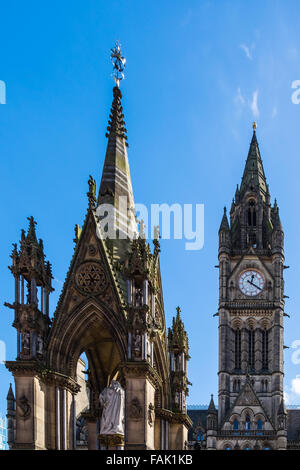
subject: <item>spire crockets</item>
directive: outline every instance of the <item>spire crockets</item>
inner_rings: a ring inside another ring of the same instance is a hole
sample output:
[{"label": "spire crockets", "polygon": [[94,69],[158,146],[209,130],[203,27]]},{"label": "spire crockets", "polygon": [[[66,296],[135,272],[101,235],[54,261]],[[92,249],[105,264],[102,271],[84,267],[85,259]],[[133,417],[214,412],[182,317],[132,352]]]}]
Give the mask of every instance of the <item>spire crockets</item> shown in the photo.
[{"label": "spire crockets", "polygon": [[226,207],[224,207],[224,211],[222,219],[219,230],[219,232],[222,231],[229,231],[229,225],[227,215]]},{"label": "spire crockets", "polygon": [[121,54],[120,46],[118,43],[111,55],[114,65],[114,77],[117,85],[113,89],[113,101],[106,136],[108,140],[107,148],[98,198],[98,204],[109,204],[113,209],[113,221],[110,219],[114,226],[110,228],[114,234],[116,230],[116,236],[122,238],[126,238],[126,233],[129,238],[133,238],[137,232],[137,227],[135,215],[134,202],[130,172],[127,151],[127,138],[122,105],[121,104],[122,93],[119,87],[120,81],[123,77],[123,72],[125,64],[125,60]]},{"label": "spire crockets", "polygon": [[188,385],[190,384],[187,377],[187,362],[190,358],[188,354],[189,349],[188,342],[188,338],[180,314],[181,312],[180,307],[177,307],[177,313],[175,319],[173,316],[172,328],[169,328],[168,335],[168,346],[170,359],[171,379],[172,396],[173,404],[173,409],[177,412],[185,412],[186,408],[186,397],[188,394]]},{"label": "spire crockets", "polygon": [[184,352],[187,356],[189,350],[187,333],[186,333],[183,322],[180,315],[181,311],[180,307],[177,307],[176,310],[177,312],[176,317],[173,317],[172,328],[169,328],[168,335],[168,340],[169,350],[175,350],[179,352]]},{"label": "spire crockets", "polygon": [[256,135],[256,123],[253,123],[253,134],[243,175],[240,190],[239,196],[242,197],[246,190],[251,188],[259,192],[263,200],[265,200],[268,193],[268,188],[264,171],[261,157],[257,140]]},{"label": "spire crockets", "polygon": [[213,395],[212,393],[211,398],[208,409],[208,414],[212,414],[217,413],[217,412],[214,402]]}]

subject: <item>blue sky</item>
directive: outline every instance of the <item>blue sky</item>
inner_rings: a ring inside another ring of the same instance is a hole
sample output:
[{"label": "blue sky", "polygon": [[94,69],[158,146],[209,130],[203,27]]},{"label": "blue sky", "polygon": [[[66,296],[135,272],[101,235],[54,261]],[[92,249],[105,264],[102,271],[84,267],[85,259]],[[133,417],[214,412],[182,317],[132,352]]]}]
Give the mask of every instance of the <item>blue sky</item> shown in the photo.
[{"label": "blue sky", "polygon": [[[0,77],[6,84],[6,105],[0,105],[1,190],[0,281],[0,339],[6,343],[8,360],[16,357],[16,334],[12,326],[13,312],[3,306],[3,301],[13,301],[13,280],[9,271],[11,244],[19,240],[21,228],[27,228],[27,217],[33,214],[38,223],[38,236],[43,238],[47,256],[53,265],[55,291],[50,306],[54,310],[73,251],[74,223],[82,224],[87,206],[87,180],[91,173],[99,184],[106,146],[105,132],[112,98],[111,66],[108,54],[116,39],[120,40],[127,59],[126,80],[122,83],[123,103],[130,147],[129,155],[135,200],[140,203],[203,203],[205,207],[205,241],[203,249],[197,252],[185,251],[185,240],[162,240],[161,260],[166,317],[169,325],[176,308],[180,304],[190,340],[192,358],[189,365],[189,378],[193,384],[188,403],[208,404],[211,393],[217,394],[218,318],[212,318],[218,307],[217,234],[224,206],[230,207],[236,184],[240,182],[252,134],[252,120],[258,123],[257,135],[272,199],[277,198],[285,234],[286,263],[292,267],[285,271],[287,301],[286,310],[292,317],[285,320],[285,344],[289,346],[300,337],[299,309],[300,301],[300,267],[298,202],[300,198],[299,174],[300,170],[299,139],[300,106],[292,103],[292,82],[300,78],[300,47],[298,1],[190,1],[168,0],[84,1],[54,1],[7,2],[1,6],[0,29],[1,52]],[[300,385],[295,379],[300,369],[292,360],[293,348],[285,350],[285,388],[290,404],[300,403]],[[11,378],[4,365],[0,365],[0,410],[5,413],[5,398]]]}]

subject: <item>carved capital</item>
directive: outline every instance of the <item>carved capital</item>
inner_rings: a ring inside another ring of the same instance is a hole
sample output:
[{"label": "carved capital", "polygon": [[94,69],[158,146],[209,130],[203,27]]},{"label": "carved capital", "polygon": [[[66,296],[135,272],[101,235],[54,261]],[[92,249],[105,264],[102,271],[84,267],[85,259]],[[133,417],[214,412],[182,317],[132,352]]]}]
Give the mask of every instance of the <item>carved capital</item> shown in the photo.
[{"label": "carved capital", "polygon": [[105,446],[106,448],[115,447],[119,447],[124,446],[124,435],[119,434],[107,435],[100,434],[98,437],[99,440],[101,445]]},{"label": "carved capital", "polygon": [[136,362],[132,361],[121,364],[121,368],[123,373],[126,379],[131,378],[139,378],[143,377],[151,382],[152,385],[157,389],[162,383],[161,379],[153,367],[145,361]]}]

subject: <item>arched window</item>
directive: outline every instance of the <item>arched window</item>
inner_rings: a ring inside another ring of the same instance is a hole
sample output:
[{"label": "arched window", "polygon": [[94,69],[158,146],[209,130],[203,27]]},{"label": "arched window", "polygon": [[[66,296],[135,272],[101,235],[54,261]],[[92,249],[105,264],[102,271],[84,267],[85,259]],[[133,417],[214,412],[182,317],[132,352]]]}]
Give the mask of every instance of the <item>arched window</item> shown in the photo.
[{"label": "arched window", "polygon": [[251,428],[251,420],[249,415],[246,415],[245,425],[245,429],[248,430],[252,429]]},{"label": "arched window", "polygon": [[239,392],[240,390],[240,380],[238,379],[234,379],[233,384],[233,392]]},{"label": "arched window", "polygon": [[267,331],[266,329],[262,331],[262,365],[263,369],[267,370],[268,368],[268,352],[269,354],[268,347],[268,329]]},{"label": "arched window", "polygon": [[235,368],[237,369],[241,369],[241,333],[240,329],[236,329],[235,332]]},{"label": "arched window", "polygon": [[249,365],[250,369],[254,369],[255,365],[255,331],[252,329],[251,328],[248,332],[248,357]]},{"label": "arched window", "polygon": [[248,206],[248,225],[251,227],[256,227],[256,215],[255,202],[254,200],[250,200]]},{"label": "arched window", "polygon": [[237,419],[235,419],[233,423],[233,430],[238,430],[239,428],[239,423]]},{"label": "arched window", "polygon": [[257,424],[257,430],[262,430],[263,428],[263,423],[261,419],[258,419]]},{"label": "arched window", "polygon": [[261,391],[263,392],[267,392],[268,390],[268,380],[264,380],[264,378],[261,382]]}]

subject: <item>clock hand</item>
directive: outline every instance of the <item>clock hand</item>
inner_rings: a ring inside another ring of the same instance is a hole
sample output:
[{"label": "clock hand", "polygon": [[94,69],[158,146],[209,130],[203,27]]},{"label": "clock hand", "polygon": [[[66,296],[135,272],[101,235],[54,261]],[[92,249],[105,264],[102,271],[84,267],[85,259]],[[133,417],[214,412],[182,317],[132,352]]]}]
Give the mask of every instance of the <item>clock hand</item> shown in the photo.
[{"label": "clock hand", "polygon": [[260,290],[261,290],[261,288],[252,282],[248,280],[247,281],[247,282],[255,287]]}]

